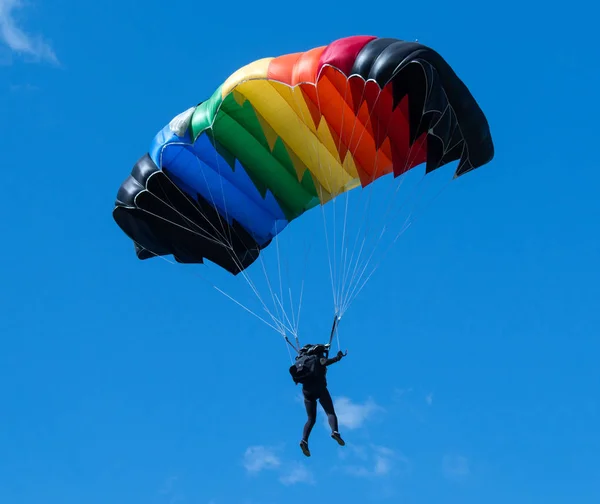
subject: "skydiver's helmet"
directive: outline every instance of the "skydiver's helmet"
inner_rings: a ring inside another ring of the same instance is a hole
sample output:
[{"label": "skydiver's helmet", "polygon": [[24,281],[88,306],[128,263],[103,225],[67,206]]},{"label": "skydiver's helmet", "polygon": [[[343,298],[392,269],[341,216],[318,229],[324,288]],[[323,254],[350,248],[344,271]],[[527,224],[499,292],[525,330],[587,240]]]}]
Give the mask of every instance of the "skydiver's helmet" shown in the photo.
[{"label": "skydiver's helmet", "polygon": [[319,357],[324,357],[329,350],[330,344],[308,344],[299,349],[299,357],[305,355],[316,355]]}]

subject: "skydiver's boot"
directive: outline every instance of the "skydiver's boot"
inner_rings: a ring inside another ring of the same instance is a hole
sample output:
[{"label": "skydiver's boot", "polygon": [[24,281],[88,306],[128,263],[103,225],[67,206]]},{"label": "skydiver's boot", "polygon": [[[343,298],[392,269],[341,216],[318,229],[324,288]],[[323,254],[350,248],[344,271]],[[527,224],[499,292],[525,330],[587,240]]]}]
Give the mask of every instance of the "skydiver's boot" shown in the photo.
[{"label": "skydiver's boot", "polygon": [[340,433],[336,431],[332,432],[331,436],[340,446],[344,446],[345,445],[345,441],[342,439]]},{"label": "skydiver's boot", "polygon": [[310,457],[310,451],[308,446],[308,442],[306,440],[302,440],[300,443],[300,447],[302,451],[305,456]]}]

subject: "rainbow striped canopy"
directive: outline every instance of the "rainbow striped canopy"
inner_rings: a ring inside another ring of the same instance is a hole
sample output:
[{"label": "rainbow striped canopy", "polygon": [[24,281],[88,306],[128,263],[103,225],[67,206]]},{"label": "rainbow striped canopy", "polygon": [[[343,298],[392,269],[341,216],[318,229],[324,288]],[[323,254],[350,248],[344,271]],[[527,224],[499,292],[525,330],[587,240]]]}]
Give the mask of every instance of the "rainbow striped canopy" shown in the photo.
[{"label": "rainbow striped canopy", "polygon": [[257,60],[237,70],[205,101],[179,114],[156,135],[148,152],[137,163],[119,189],[113,215],[118,225],[134,242],[139,259],[171,254],[180,263],[202,263],[206,258],[236,275],[249,266],[278,233],[308,210],[350,190],[362,188],[386,174],[396,177],[425,162],[427,173],[458,159],[457,177],[490,161],[495,153],[487,120],[466,86],[437,52],[419,43],[371,36],[352,36],[303,52]]}]

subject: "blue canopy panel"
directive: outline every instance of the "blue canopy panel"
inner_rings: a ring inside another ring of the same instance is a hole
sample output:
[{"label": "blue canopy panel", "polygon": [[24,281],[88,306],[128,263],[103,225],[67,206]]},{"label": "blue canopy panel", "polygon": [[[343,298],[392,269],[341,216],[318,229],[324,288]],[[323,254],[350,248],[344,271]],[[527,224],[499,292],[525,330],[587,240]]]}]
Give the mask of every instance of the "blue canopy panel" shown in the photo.
[{"label": "blue canopy panel", "polygon": [[246,230],[259,245],[263,246],[279,233],[288,225],[288,221],[272,193],[267,191],[264,198],[259,192],[244,168],[236,159],[234,170],[217,151],[206,134],[200,135],[196,141],[192,142],[188,131],[185,137],[180,137],[173,133],[168,125],[155,136],[149,151],[150,156],[158,167],[165,171],[177,186],[195,201],[200,196],[215,207],[221,217],[231,226],[233,218]]}]

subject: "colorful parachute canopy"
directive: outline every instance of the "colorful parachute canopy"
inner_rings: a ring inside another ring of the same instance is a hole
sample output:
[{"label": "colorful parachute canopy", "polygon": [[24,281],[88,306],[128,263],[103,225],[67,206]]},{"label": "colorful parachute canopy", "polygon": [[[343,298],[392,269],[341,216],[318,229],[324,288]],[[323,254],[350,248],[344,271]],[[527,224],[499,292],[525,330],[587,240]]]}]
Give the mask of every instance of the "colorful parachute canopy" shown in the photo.
[{"label": "colorful parachute canopy", "polygon": [[113,216],[120,227],[134,241],[139,259],[168,254],[183,263],[201,263],[205,258],[236,274],[251,265],[270,241],[292,221],[308,210],[354,188],[363,187],[388,173],[396,177],[419,164],[426,163],[426,173],[458,159],[457,177],[492,160],[494,150],[487,119],[465,85],[437,52],[419,43],[368,36],[353,36],[301,53],[257,60],[233,73],[209,99],[177,116],[156,136],[148,153],[141,158],[119,189]]}]

